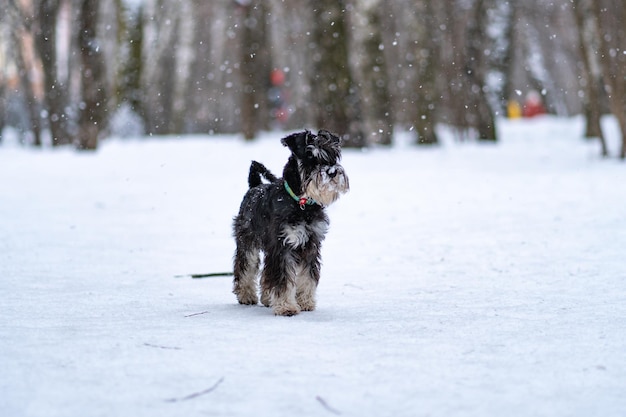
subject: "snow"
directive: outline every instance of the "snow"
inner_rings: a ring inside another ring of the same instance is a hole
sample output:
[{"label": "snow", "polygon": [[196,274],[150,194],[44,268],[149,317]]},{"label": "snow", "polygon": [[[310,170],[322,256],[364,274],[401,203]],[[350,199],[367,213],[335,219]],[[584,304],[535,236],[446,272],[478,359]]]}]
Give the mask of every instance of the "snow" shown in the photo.
[{"label": "snow", "polygon": [[[399,133],[393,149],[345,150],[342,162],[350,179],[351,191],[329,208],[331,226],[323,248],[323,266],[316,311],[289,318],[273,316],[270,309],[236,305],[229,278],[174,278],[176,274],[229,271],[234,247],[230,227],[244,193],[250,160],[257,159],[279,173],[288,155],[275,132],[251,144],[230,136],[105,141],[97,153],[81,153],[67,149],[30,150],[5,143],[0,149],[0,289],[3,295],[0,319],[0,416],[325,416],[622,416],[626,407],[626,265],[623,258],[626,245],[626,165],[616,159],[600,159],[598,145],[581,140],[582,120],[544,117],[528,121],[499,121],[501,144],[454,143],[442,127],[443,146],[431,148],[411,148],[407,134]],[[606,119],[607,135],[615,155],[618,134],[614,120]]]}]

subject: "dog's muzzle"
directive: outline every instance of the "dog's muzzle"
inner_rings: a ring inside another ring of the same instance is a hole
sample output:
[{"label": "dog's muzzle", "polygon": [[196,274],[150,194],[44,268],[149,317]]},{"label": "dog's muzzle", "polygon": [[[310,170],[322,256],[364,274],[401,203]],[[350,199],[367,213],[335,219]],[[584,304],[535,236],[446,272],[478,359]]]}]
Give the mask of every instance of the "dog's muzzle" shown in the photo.
[{"label": "dog's muzzle", "polygon": [[324,206],[327,206],[335,202],[341,195],[349,191],[349,180],[343,167],[339,164],[328,166],[321,166],[312,176],[306,187],[306,195],[311,197]]}]

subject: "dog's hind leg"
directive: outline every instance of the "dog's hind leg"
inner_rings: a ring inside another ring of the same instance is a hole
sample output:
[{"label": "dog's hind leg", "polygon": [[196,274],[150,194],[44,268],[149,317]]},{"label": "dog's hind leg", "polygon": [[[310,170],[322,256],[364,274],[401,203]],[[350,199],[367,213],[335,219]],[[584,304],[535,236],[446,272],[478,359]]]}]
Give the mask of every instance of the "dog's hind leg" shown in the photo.
[{"label": "dog's hind leg", "polygon": [[252,305],[257,304],[258,300],[257,289],[257,277],[260,259],[258,250],[244,251],[238,247],[235,255],[234,264],[234,269],[233,292],[237,297],[238,303],[243,304]]}]

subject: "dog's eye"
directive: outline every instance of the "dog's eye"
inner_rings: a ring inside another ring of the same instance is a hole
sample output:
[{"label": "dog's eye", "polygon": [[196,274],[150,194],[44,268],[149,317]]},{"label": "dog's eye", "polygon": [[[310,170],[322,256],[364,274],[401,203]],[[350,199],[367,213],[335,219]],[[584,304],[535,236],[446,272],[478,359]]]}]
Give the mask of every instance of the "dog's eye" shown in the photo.
[{"label": "dog's eye", "polygon": [[314,154],[312,150],[311,149],[307,149],[305,153],[305,156],[307,160],[311,160],[314,159]]}]

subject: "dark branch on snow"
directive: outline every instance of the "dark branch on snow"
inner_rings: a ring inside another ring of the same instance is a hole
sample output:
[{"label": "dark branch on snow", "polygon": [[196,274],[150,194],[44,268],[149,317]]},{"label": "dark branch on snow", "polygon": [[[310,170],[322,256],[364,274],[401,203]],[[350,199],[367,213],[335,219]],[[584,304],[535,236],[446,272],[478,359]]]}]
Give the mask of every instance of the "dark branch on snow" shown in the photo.
[{"label": "dark branch on snow", "polygon": [[207,394],[213,391],[223,382],[224,378],[222,376],[215,384],[209,388],[205,390],[193,393],[184,397],[178,398],[172,398],[164,401],[172,403],[190,400]]}]

